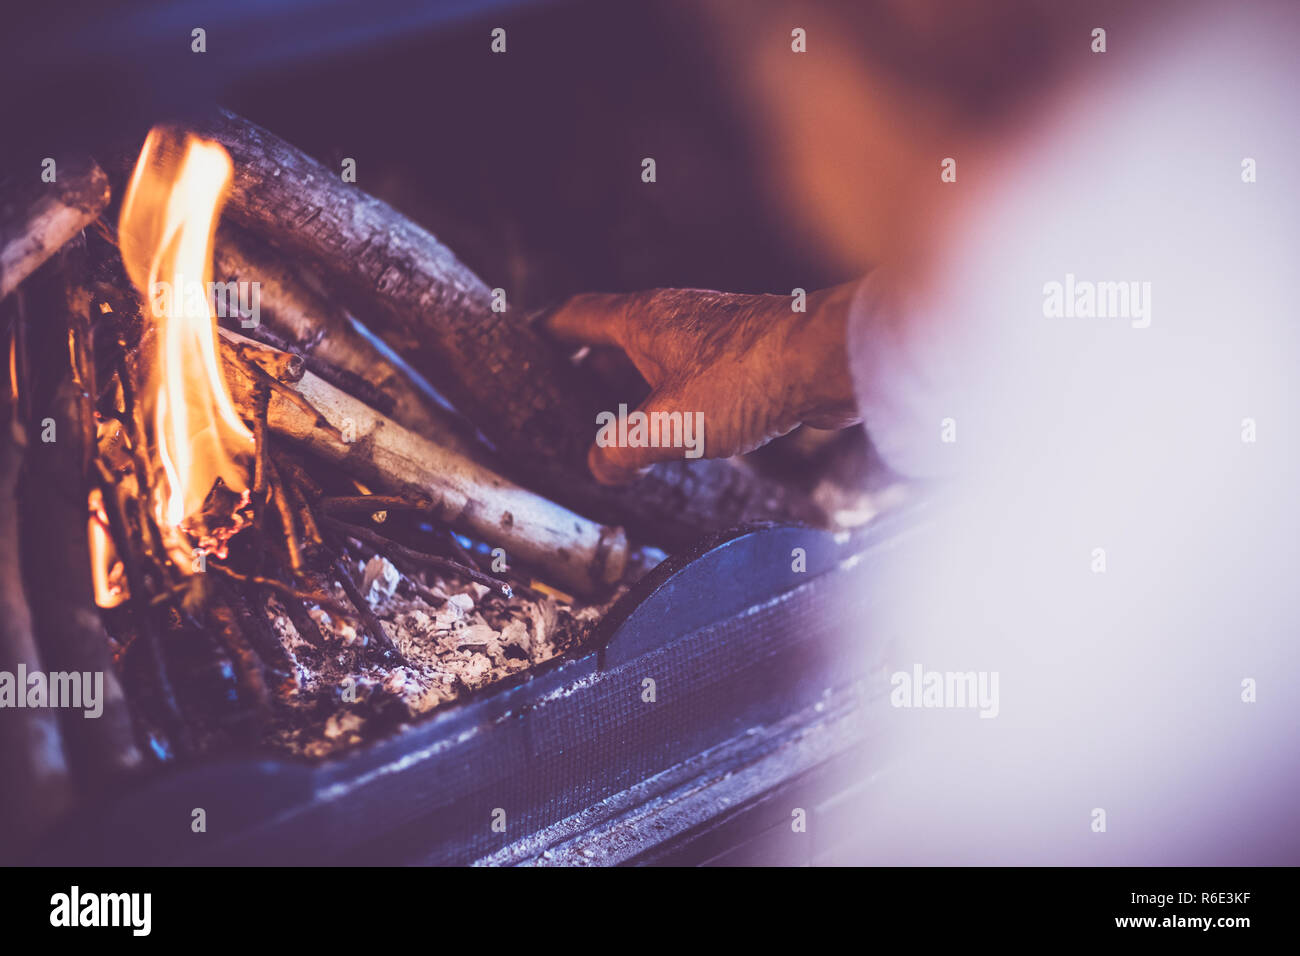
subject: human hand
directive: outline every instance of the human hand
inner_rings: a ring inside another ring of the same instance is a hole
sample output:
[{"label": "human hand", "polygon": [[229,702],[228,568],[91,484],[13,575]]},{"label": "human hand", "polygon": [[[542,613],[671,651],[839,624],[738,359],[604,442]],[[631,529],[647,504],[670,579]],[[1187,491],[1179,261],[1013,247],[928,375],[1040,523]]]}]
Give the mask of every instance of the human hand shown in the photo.
[{"label": "human hand", "polygon": [[[849,284],[809,294],[806,312],[794,312],[788,296],[732,294],[693,289],[662,289],[622,295],[586,294],[570,298],[543,325],[557,338],[575,344],[620,346],[653,390],[639,408],[648,414],[659,412],[701,413],[704,424],[704,457],[728,457],[749,452],[805,423],[818,428],[845,427],[858,421],[845,344],[846,320],[854,286]],[[630,447],[592,444],[587,460],[595,477],[604,484],[625,484],[656,462],[684,457],[680,447]]]}]

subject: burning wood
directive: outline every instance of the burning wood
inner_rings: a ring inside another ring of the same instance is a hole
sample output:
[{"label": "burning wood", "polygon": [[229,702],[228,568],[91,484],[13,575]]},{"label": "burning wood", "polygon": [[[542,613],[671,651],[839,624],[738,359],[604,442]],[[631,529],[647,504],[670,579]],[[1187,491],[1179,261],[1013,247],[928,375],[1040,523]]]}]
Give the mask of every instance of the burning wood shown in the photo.
[{"label": "burning wood", "polygon": [[[50,414],[71,440],[28,454],[22,463],[23,567],[0,561],[0,599],[7,610],[0,645],[6,661],[104,670],[112,685],[104,719],[87,728],[32,723],[28,743],[47,743],[51,806],[68,784],[64,754],[101,780],[152,755],[159,760],[278,736],[299,752],[321,756],[367,734],[556,656],[585,639],[622,584],[662,555],[629,545],[624,518],[663,541],[678,542],[745,517],[783,515],[801,506],[778,487],[719,461],[659,469],[631,490],[598,487],[585,472],[585,450],[594,429],[593,406],[563,355],[521,321],[492,310],[488,288],[424,231],[263,131],[222,113],[206,132],[220,142],[162,128],[149,135],[124,195],[118,229],[106,224],[59,255],[59,301],[68,321],[47,323],[37,341],[16,344],[10,369],[34,358],[50,377],[20,417],[28,427]],[[78,196],[23,213],[26,246],[0,232],[1,296],[104,206],[103,174],[92,166]],[[213,255],[219,280],[258,283],[263,322],[246,337],[215,326]],[[0,447],[0,533],[13,539],[17,510],[5,496],[23,448]],[[496,445],[489,447],[409,375],[404,359],[446,391]],[[502,468],[593,514],[610,516],[611,526],[585,517],[500,476]],[[28,616],[20,571],[72,581],[33,596]],[[508,583],[478,562],[495,545],[512,565]],[[353,321],[350,310],[375,324],[399,358]],[[95,267],[64,267],[64,258],[94,249]],[[338,697],[349,681],[364,691],[361,705]],[[235,225],[216,226],[227,193]],[[39,272],[10,304],[38,288]]]},{"label": "burning wood", "polygon": [[[559,583],[585,594],[601,593],[621,579],[627,564],[628,544],[622,529],[603,526],[575,514],[484,469],[477,464],[402,427],[307,371],[300,380],[270,394],[267,420],[272,431],[304,445],[358,477],[394,491],[427,496],[441,519],[505,549],[508,556],[542,569]],[[231,361],[227,367],[235,401],[251,418],[257,377],[249,374],[247,362]],[[221,331],[229,355],[237,354],[238,335]],[[299,400],[284,394],[291,390]]]},{"label": "burning wood", "polygon": [[196,132],[225,146],[236,164],[226,214],[292,258],[317,268],[398,354],[440,389],[493,442],[508,468],[511,463],[549,496],[607,522],[625,524],[645,540],[667,546],[686,545],[705,532],[760,518],[821,520],[819,512],[805,497],[725,461],[707,460],[658,465],[629,488],[617,489],[597,484],[586,469],[586,453],[595,433],[595,413],[614,406],[568,363],[562,350],[540,337],[514,310],[494,311],[492,290],[431,234],[269,132],[223,110],[196,126]]},{"label": "burning wood", "polygon": [[122,689],[114,672],[106,630],[97,609],[88,546],[90,463],[95,437],[94,409],[88,397],[96,387],[91,353],[89,300],[80,287],[68,282],[67,275],[84,267],[84,249],[79,242],[65,249],[59,262],[50,262],[46,269],[59,268],[24,287],[36,321],[28,324],[29,397],[43,421],[52,421],[63,430],[58,440],[34,442],[29,446],[24,489],[24,551],[28,574],[38,581],[59,582],[58,587],[37,588],[32,605],[44,635],[42,663],[56,671],[104,674],[104,713],[97,720],[71,720],[65,730],[66,747],[92,779],[102,782],[139,764],[140,758]]},{"label": "burning wood", "polygon": [[219,281],[257,289],[257,314],[228,325],[264,344],[302,356],[306,368],[336,387],[353,394],[406,428],[460,454],[486,465],[484,450],[468,432],[469,426],[441,407],[359,330],[358,326],[342,308],[314,289],[297,270],[268,248],[233,227],[223,226],[218,232],[214,271]]},{"label": "burning wood", "polygon": [[232,406],[217,357],[213,317],[208,296],[211,280],[211,246],[220,200],[231,174],[231,160],[220,147],[189,137],[178,139],[154,130],[145,143],[122,206],[119,232],[123,261],[153,320],[155,359],[145,361],[144,410],[161,474],[155,483],[155,520],[183,565],[192,547],[183,538],[196,536],[194,522],[217,481],[237,494],[249,492],[246,463],[253,459],[253,436]]}]

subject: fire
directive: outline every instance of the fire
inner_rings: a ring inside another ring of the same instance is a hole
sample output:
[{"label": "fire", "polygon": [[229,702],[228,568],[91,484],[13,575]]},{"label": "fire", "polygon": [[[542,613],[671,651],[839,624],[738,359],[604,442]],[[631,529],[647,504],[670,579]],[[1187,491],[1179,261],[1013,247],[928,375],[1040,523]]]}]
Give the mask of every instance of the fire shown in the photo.
[{"label": "fire", "polygon": [[[156,127],[147,137],[124,199],[119,224],[120,246],[127,273],[145,300],[146,320],[154,325],[156,357],[140,390],[146,420],[152,428],[157,475],[154,514],[165,535],[194,534],[193,525],[218,480],[235,493],[248,494],[247,461],[254,451],[253,437],[234,408],[220,363],[210,294],[214,237],[219,210],[232,177],[232,162],[222,146],[190,135],[181,137]],[[177,539],[171,549],[175,556],[189,551]]]},{"label": "fire", "polygon": [[112,608],[124,603],[129,594],[125,579],[125,568],[117,553],[111,534],[102,492],[99,488],[93,488],[89,494],[88,535],[90,546],[92,577],[96,603],[101,607]]}]

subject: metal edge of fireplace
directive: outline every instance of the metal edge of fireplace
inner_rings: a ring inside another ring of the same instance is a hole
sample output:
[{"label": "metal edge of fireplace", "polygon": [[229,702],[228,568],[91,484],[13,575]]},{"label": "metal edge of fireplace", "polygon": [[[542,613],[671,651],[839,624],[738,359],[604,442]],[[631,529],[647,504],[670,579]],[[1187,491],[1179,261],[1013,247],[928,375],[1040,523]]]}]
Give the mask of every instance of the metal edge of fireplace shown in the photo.
[{"label": "metal edge of fireplace", "polygon": [[557,866],[698,864],[829,865],[860,861],[864,853],[851,840],[859,831],[851,810],[888,771],[889,743],[872,716],[888,695],[885,681],[858,681],[849,687],[830,689],[814,703],[773,724],[753,728],[563,820],[518,839],[474,864],[493,866]]},{"label": "metal edge of fireplace", "polygon": [[[832,710],[852,715],[854,694],[883,668],[887,634],[875,629],[893,553],[932,520],[923,501],[882,516],[850,536],[791,526],[751,526],[703,540],[695,549],[665,561],[614,606],[599,626],[594,651],[543,666],[517,683],[485,692],[346,757],[317,766],[271,759],[219,760],[167,774],[81,810],[52,833],[31,861],[38,864],[466,864],[474,862],[547,862],[548,832],[587,859],[600,826],[637,817],[630,810],[660,802],[694,765],[751,767],[824,725],[827,700],[841,701]],[[674,825],[656,817],[652,825],[665,842],[708,816],[697,811]],[[596,862],[623,862],[653,849],[651,842],[621,840],[629,852],[608,854]],[[860,744],[869,729],[851,721],[851,732],[830,749],[835,752]],[[190,823],[194,808],[205,810],[207,832],[192,833]],[[785,761],[788,777],[809,769],[807,756]],[[806,571],[793,569],[792,549],[806,551]],[[647,677],[654,681],[654,702],[644,700]],[[781,780],[759,774],[766,787]]]}]

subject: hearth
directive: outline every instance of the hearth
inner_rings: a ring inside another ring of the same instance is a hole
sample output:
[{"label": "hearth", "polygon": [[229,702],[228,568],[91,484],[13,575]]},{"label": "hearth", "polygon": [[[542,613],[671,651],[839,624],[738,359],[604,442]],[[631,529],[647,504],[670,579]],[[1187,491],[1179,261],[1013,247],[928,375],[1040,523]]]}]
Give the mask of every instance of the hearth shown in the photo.
[{"label": "hearth", "polygon": [[[550,663],[475,699],[448,707],[403,733],[323,765],[250,758],[215,762],[161,777],[73,817],[40,851],[40,860],[54,863],[369,863],[537,865],[731,861],[806,863],[851,860],[849,846],[824,840],[856,828],[820,825],[839,810],[836,797],[865,786],[887,767],[887,745],[875,731],[887,687],[889,570],[932,521],[918,504],[845,537],[788,526],[761,527],[716,536],[651,572],[606,614],[587,652]],[[191,838],[183,823],[195,807],[204,808],[209,830]],[[792,572],[788,556],[796,546],[807,550],[808,571]],[[790,827],[794,810],[814,816],[806,833]]]},{"label": "hearth", "polygon": [[[63,150],[38,171],[8,168],[0,192],[0,311],[7,343],[6,430],[0,448],[0,594],[5,600],[0,669],[10,675],[0,754],[6,775],[3,855],[49,862],[648,862],[689,853],[741,825],[730,817],[868,744],[863,688],[887,635],[862,635],[876,554],[912,533],[915,519],[890,512],[900,493],[858,429],[836,438],[805,430],[745,460],[662,464],[625,490],[596,484],[584,462],[599,411],[622,407],[642,383],[600,350],[571,354],[539,330],[554,300],[521,282],[485,281],[420,224],[279,136],[227,109],[198,107],[122,123],[89,147]],[[175,841],[178,812],[184,833],[207,834],[201,845]]]}]

